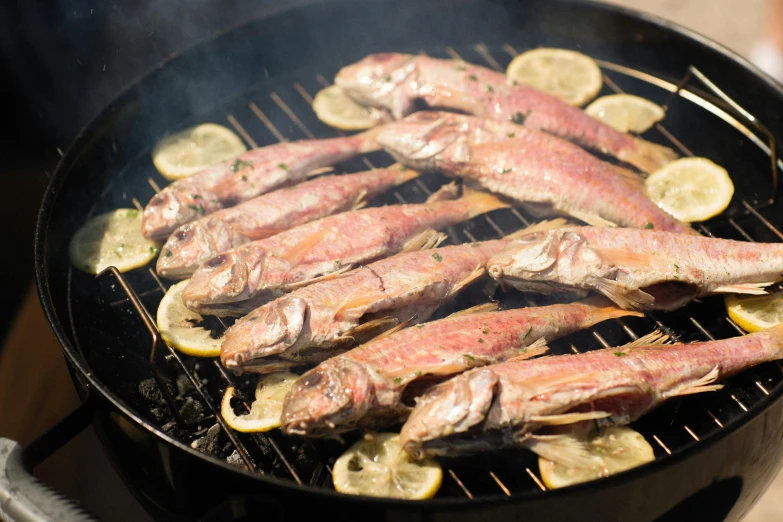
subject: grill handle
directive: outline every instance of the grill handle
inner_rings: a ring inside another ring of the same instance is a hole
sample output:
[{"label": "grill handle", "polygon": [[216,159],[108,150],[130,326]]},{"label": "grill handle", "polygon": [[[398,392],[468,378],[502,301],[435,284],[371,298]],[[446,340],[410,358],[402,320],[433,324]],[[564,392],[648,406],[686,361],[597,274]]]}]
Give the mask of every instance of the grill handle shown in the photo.
[{"label": "grill handle", "polygon": [[52,428],[25,448],[13,440],[0,437],[0,520],[11,522],[76,522],[97,521],[97,519],[73,501],[36,479],[31,472],[34,467],[87,427],[92,419],[93,406],[89,394],[86,400],[77,408]]}]

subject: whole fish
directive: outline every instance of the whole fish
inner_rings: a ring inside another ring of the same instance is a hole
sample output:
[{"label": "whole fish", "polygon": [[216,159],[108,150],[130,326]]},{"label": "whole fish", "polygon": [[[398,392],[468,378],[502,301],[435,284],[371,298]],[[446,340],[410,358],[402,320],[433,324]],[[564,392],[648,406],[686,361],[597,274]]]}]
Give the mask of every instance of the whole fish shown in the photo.
[{"label": "whole fish", "polygon": [[199,313],[215,315],[241,315],[291,290],[346,271],[356,266],[398,253],[430,248],[440,243],[445,237],[436,230],[507,205],[492,195],[479,192],[469,192],[460,199],[449,201],[458,195],[454,184],[444,187],[423,204],[392,205],[365,209],[334,215],[296,227],[277,235],[229,250],[205,262],[195,271],[183,293],[183,301],[188,308]]},{"label": "whole fish", "polygon": [[325,361],[297,379],[285,400],[281,421],[283,432],[314,437],[329,436],[358,427],[374,429],[405,419],[411,408],[403,402],[403,394],[407,394],[411,384],[458,374],[471,368],[502,362],[511,359],[520,360],[539,355],[547,350],[545,343],[612,318],[628,315],[642,315],[611,306],[608,300],[600,299],[604,304],[575,303],[499,311],[487,311],[492,305],[482,305],[452,315],[444,319],[385,334],[363,345]]},{"label": "whole fish", "polygon": [[643,182],[634,173],[600,160],[577,146],[553,136],[518,126],[516,131],[500,137],[478,141],[472,138],[470,127],[481,118],[438,112],[412,114],[397,126],[390,124],[378,133],[377,141],[402,164],[421,170],[436,170],[447,175],[465,178],[487,190],[521,202],[536,212],[555,212],[569,215],[594,226],[622,226],[640,228],[652,226],[656,229],[695,234],[692,228],[666,213],[648,198]]},{"label": "whole fish", "polygon": [[508,240],[493,240],[401,254],[363,266],[334,279],[301,288],[262,306],[239,320],[227,330],[221,349],[221,359],[224,366],[235,371],[271,372],[311,362],[319,362],[345,350],[354,342],[361,342],[402,322],[416,323],[426,321],[439,305],[448,301],[469,284],[484,274],[486,261],[508,244]]},{"label": "whole fish", "polygon": [[165,239],[180,226],[228,206],[243,202],[270,191],[293,184],[303,179],[313,170],[345,161],[359,154],[379,150],[374,135],[378,128],[352,136],[318,140],[305,140],[275,144],[250,150],[186,178],[176,181],[151,198],[143,213],[142,234],[149,239],[156,240]]},{"label": "whole fish", "polygon": [[560,229],[524,234],[489,261],[487,267],[491,276],[503,284],[525,291],[548,293],[570,291],[583,295],[592,290],[602,293],[622,308],[642,310],[647,309],[674,310],[696,298],[714,293],[764,294],[763,287],[780,279],[783,272],[783,243],[765,244],[647,230],[567,227]]},{"label": "whole fish", "polygon": [[157,263],[157,274],[169,279],[183,279],[189,277],[202,262],[220,253],[249,242],[269,237],[294,227],[323,217],[362,206],[366,198],[371,198],[382,193],[391,186],[398,185],[415,177],[419,174],[403,166],[395,166],[347,175],[321,177],[259,196],[239,205],[218,211],[180,227],[170,236],[162,248]]},{"label": "whole fish", "polygon": [[670,149],[618,131],[553,96],[524,85],[517,84],[501,73],[465,62],[394,53],[371,54],[357,63],[342,68],[335,77],[335,83],[359,103],[388,111],[393,118],[398,119],[413,111],[417,102],[422,102],[428,106],[457,110],[485,118],[513,122],[531,129],[543,131],[615,157],[646,172],[652,172],[676,158],[676,154]]},{"label": "whole fish", "polygon": [[670,398],[715,390],[721,387],[714,382],[762,363],[783,358],[783,324],[754,334],[719,341],[666,345],[646,344],[644,339],[623,347],[605,349],[574,355],[547,357],[526,361],[501,363],[469,371],[433,388],[420,399],[401,431],[400,443],[414,455],[471,453],[522,444],[549,460],[567,463],[579,458],[580,446],[572,447],[572,437],[545,433],[551,429],[576,428],[588,421],[603,425],[629,424]]}]

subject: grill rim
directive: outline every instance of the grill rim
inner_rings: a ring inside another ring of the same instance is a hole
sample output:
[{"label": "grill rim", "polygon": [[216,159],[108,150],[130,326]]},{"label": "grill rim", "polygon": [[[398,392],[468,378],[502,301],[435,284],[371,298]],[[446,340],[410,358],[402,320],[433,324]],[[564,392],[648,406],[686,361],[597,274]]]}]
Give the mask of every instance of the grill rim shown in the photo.
[{"label": "grill rim", "polygon": [[[405,500],[346,495],[330,489],[313,487],[247,470],[230,464],[212,455],[203,453],[172,437],[141,417],[99,379],[77,347],[68,339],[66,321],[62,321],[50,294],[49,268],[46,262],[45,245],[52,213],[59,194],[59,188],[68,180],[73,164],[99,129],[111,121],[113,111],[131,98],[141,83],[151,80],[165,68],[174,66],[177,59],[197,49],[209,46],[216,40],[245,26],[318,3],[314,0],[304,0],[284,9],[276,9],[233,26],[171,56],[130,83],[81,129],[63,155],[48,183],[39,211],[34,238],[34,253],[37,293],[49,326],[69,363],[79,374],[71,373],[78,391],[80,383],[88,391],[96,392],[113,407],[154,436],[179,450],[226,471],[238,473],[274,487],[291,488],[296,491],[345,502],[366,503],[377,506],[406,508],[419,507],[440,508],[467,504],[471,506],[496,505],[500,501],[512,501],[541,500],[541,492],[532,490],[515,490],[509,497],[502,493],[484,494],[475,499],[464,497],[434,498],[413,503]],[[638,477],[659,472],[700,453],[746,426],[783,397],[783,384],[761,400],[750,406],[743,416],[727,421],[723,428],[698,441],[674,450],[672,454],[644,465],[609,477],[556,490],[547,490],[544,494],[550,498],[560,498],[592,489],[610,488],[621,483],[632,481]],[[564,3],[634,18],[665,32],[676,32],[752,72],[756,81],[761,82],[783,100],[783,88],[742,56],[699,33],[657,16],[634,9],[588,0],[558,0]],[[352,0],[334,0],[338,2],[348,2]]]}]

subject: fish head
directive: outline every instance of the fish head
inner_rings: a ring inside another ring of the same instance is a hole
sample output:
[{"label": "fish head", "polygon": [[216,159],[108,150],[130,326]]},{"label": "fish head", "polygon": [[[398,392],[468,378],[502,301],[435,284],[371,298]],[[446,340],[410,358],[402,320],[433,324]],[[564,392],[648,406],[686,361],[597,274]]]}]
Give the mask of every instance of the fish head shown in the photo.
[{"label": "fish head", "polygon": [[207,229],[199,222],[192,222],[178,228],[167,240],[161,249],[161,253],[158,259],[156,268],[159,275],[169,279],[179,279],[186,278],[194,272],[202,262],[208,259],[214,253],[213,243]]},{"label": "fish head", "polygon": [[451,147],[456,147],[449,151],[458,159],[468,156],[465,126],[462,121],[456,120],[450,115],[436,111],[421,111],[407,117],[401,121],[385,125],[376,137],[377,143],[400,162],[416,168],[427,168],[432,160]]},{"label": "fish head", "polygon": [[469,433],[483,422],[493,402],[498,382],[497,376],[489,369],[484,368],[468,372],[436,386],[420,399],[400,432],[400,444],[415,457],[419,458],[429,454],[450,454],[458,448],[462,451],[470,438]]},{"label": "fish head", "polygon": [[174,195],[171,191],[165,190],[152,197],[144,210],[142,220],[142,232],[145,237],[155,240],[159,240],[164,239],[175,230],[176,226],[181,222],[181,217],[188,211]]},{"label": "fish head", "polygon": [[343,90],[348,96],[361,105],[388,110],[396,120],[413,111],[413,99],[401,88],[415,69],[415,64],[411,55],[392,53],[372,54],[353,64],[343,67],[335,77],[335,84]]},{"label": "fish head", "polygon": [[550,270],[557,262],[560,250],[561,238],[558,230],[552,231],[540,231],[525,235],[513,241],[500,252],[494,255],[488,262],[487,266],[489,274],[495,279],[499,279],[509,276],[517,278],[537,279]]},{"label": "fish head", "polygon": [[[307,311],[307,304],[303,299],[288,295],[260,307],[238,321],[226,331],[225,338],[221,346],[221,361],[226,368],[237,371],[241,371],[266,365],[263,359],[269,357],[268,363],[278,369],[282,366],[290,367],[296,365],[295,356],[287,352],[296,342],[304,329]],[[280,357],[283,353],[288,357],[281,366]]]},{"label": "fish head", "polygon": [[190,282],[183,292],[183,301],[187,307],[197,311],[201,309],[206,310],[208,306],[239,301],[246,297],[249,290],[248,284],[253,267],[248,265],[242,248],[237,248],[212,257],[203,262],[195,271],[190,278]]},{"label": "fish head", "polygon": [[362,365],[343,357],[336,357],[321,364],[304,374],[294,385],[286,398],[281,419],[281,427],[285,433],[317,437],[323,437],[351,429],[358,420],[362,418],[373,401],[374,391],[369,373]]}]

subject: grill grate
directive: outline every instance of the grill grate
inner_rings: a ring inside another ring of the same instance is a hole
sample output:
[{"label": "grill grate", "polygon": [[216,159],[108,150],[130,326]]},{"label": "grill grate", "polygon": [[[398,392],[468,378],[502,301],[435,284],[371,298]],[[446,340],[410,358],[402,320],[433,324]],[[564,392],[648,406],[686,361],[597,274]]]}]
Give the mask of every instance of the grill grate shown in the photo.
[{"label": "grill grate", "polygon": [[[115,277],[126,296],[111,304],[130,303],[144,322],[153,342],[148,361],[176,422],[192,437],[204,432],[203,426],[216,422],[247,469],[312,486],[331,488],[330,465],[345,445],[336,442],[295,439],[276,431],[264,434],[239,434],[228,428],[219,413],[220,398],[227,387],[234,386],[243,408],[249,412],[249,402],[241,391],[249,381],[235,378],[215,360],[205,361],[182,356],[161,340],[147,307],[156,305],[169,286],[159,279],[152,267],[123,276],[112,266],[97,278]],[[700,231],[708,236],[737,235],[748,241],[783,240],[783,235],[761,212],[774,204],[778,164],[774,139],[764,127],[721,92],[694,67],[678,84],[611,62],[599,61],[606,86],[614,93],[625,92],[621,85],[631,80],[668,92],[667,117],[674,101],[683,98],[728,123],[771,158],[773,197],[755,206],[742,198],[709,226],[700,225]],[[773,363],[751,370],[729,381],[725,389],[709,396],[672,401],[633,425],[656,445],[656,458],[664,458],[722,429],[769,395],[769,389],[783,381],[783,365]],[[328,128],[297,110],[312,103],[312,90],[331,84],[322,74],[314,74],[314,80],[292,82],[290,92],[270,92],[263,110],[254,100],[225,116],[230,125],[252,147],[258,147],[253,128],[266,130],[280,142],[301,137],[312,138],[344,133]],[[745,332],[723,314],[719,333],[703,325],[714,320],[715,307],[693,305],[678,314],[648,313],[647,319],[617,319],[571,336],[569,344],[553,345],[553,351],[579,353],[579,347],[608,347],[630,341],[657,326],[685,341],[715,339]],[[448,477],[438,495],[470,497],[546,489],[538,475],[535,461],[527,452],[513,452],[512,466],[502,455],[443,460]],[[450,244],[462,238],[472,241],[504,236],[535,220],[517,209],[498,210],[447,230]],[[185,377],[209,413],[194,423],[183,419],[165,383],[166,373]],[[400,203],[423,200],[447,178],[427,174],[393,190],[388,198]],[[483,63],[497,70],[505,70],[502,64],[518,53],[508,43],[493,52],[482,42],[466,50],[468,62]],[[389,157],[376,153],[345,163],[351,171],[390,164]],[[654,127],[661,136],[687,157],[695,154],[660,123]],[[685,88],[694,75],[717,96],[714,102]],[[767,139],[767,146],[757,135],[719,106],[730,107]],[[491,281],[482,288],[479,300],[495,294],[498,286]],[[517,295],[520,304],[534,306],[542,303],[532,296]],[[440,54],[462,60],[462,55],[448,46]],[[127,194],[138,210],[144,194]],[[156,192],[161,191],[157,180],[149,176],[148,185]],[[320,127],[318,131],[310,130],[308,119]],[[310,91],[302,83],[311,84]]]}]

